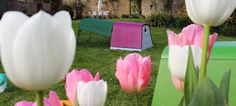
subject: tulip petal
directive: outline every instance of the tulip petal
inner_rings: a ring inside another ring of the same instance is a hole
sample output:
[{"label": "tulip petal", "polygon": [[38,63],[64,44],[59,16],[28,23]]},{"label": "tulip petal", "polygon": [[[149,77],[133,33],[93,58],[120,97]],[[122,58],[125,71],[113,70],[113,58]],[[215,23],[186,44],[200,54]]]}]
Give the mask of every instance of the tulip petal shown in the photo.
[{"label": "tulip petal", "polygon": [[175,88],[179,91],[183,91],[184,89],[184,81],[180,80],[173,75],[171,75],[172,81],[173,84]]},{"label": "tulip petal", "polygon": [[184,28],[183,28],[182,32],[179,34],[178,35],[173,32],[169,30],[167,30],[168,40],[169,45],[180,45],[178,46],[192,45],[192,43],[194,39],[195,35],[195,31],[196,27],[200,27],[199,26],[195,24],[192,24],[188,26]]},{"label": "tulip petal", "polygon": [[2,64],[7,75],[11,81],[13,81],[14,84],[18,83],[18,84],[22,83],[17,79],[18,75],[15,73],[17,73],[17,69],[16,71],[15,68],[12,56],[12,46],[17,34],[19,30],[29,18],[25,14],[18,12],[13,11],[11,12],[6,12],[2,17],[0,28],[0,37],[1,53]]},{"label": "tulip petal", "polygon": [[[134,91],[134,88],[133,83],[131,86],[130,83],[127,81],[130,79],[131,79],[129,76],[131,72],[130,72],[131,70],[129,68],[129,63],[126,63],[128,62],[121,60],[123,59],[119,59],[118,61],[117,59],[116,70],[116,76],[119,81],[121,86],[123,90],[130,92]],[[133,79],[133,77],[131,78]]]},{"label": "tulip petal", "polygon": [[20,101],[22,102],[18,102],[13,106],[33,106],[34,103],[32,102],[24,101]]},{"label": "tulip petal", "polygon": [[74,70],[67,74],[66,77],[66,87],[65,85],[66,93],[68,98],[71,102],[71,103],[75,105],[76,103],[76,90],[78,82],[79,81],[87,82],[93,80],[100,80],[100,77],[98,72],[95,77],[94,79],[92,75],[88,70],[85,69],[83,69],[79,71],[78,70]]},{"label": "tulip petal", "polygon": [[[75,40],[74,33],[72,29],[68,31],[63,31],[56,25],[58,25],[54,18],[48,14],[42,11],[31,17],[22,27],[19,31],[15,40],[13,47],[13,58],[15,66],[18,71],[16,74],[18,75],[18,80],[25,83],[21,84],[15,84],[18,86],[25,89],[30,90],[35,90],[33,91],[48,89],[54,84],[62,80],[69,69],[72,63],[74,55],[75,49]],[[64,29],[69,29],[68,27]]]},{"label": "tulip petal", "polygon": [[[184,80],[185,78],[187,64],[188,52],[188,48],[190,47],[186,46],[182,47],[174,45],[175,46],[169,46],[169,50],[168,65],[171,72],[174,76],[177,76],[175,77],[181,80]],[[195,66],[196,67],[200,68],[201,58],[202,51],[199,47],[195,46],[191,46],[193,53],[194,62]]]},{"label": "tulip petal", "polygon": [[94,78],[95,82],[96,81],[100,80],[100,76],[99,72],[97,72]]},{"label": "tulip petal", "polygon": [[101,80],[97,81],[91,81],[87,83],[85,83],[81,81],[78,84],[77,91],[77,95],[78,101],[80,106],[104,106],[106,98],[107,92],[107,83],[105,81]]},{"label": "tulip petal", "polygon": [[54,91],[50,91],[49,98],[50,103],[54,105],[52,106],[62,106],[62,105],[58,96],[57,97],[57,93]]},{"label": "tulip petal", "polygon": [[58,27],[63,28],[71,28],[72,24],[71,18],[69,12],[65,11],[60,11],[58,12],[53,16],[54,18],[57,22],[56,22],[58,25]]},{"label": "tulip petal", "polygon": [[144,57],[142,60],[140,67],[138,82],[138,92],[140,92],[144,90],[147,86],[149,82],[150,78],[151,70],[151,63],[152,65],[151,58],[149,57]]},{"label": "tulip petal", "polygon": [[187,8],[187,12],[191,20],[198,24],[204,25],[217,26],[221,25],[222,23],[226,21],[227,18],[231,15],[235,8],[235,3],[234,5],[235,0],[185,0],[186,8]]}]

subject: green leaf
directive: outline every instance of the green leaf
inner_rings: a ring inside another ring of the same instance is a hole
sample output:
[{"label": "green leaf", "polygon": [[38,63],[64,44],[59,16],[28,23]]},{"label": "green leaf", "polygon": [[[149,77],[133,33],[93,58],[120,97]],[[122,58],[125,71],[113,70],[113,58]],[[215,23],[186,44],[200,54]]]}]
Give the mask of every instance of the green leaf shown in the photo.
[{"label": "green leaf", "polygon": [[222,93],[223,94],[225,99],[228,105],[228,95],[229,91],[230,83],[231,69],[229,69],[229,70],[225,72],[221,80],[220,87],[220,89]]},{"label": "green leaf", "polygon": [[189,47],[188,60],[186,74],[184,88],[184,94],[185,100],[185,104],[188,105],[192,98],[193,94],[198,82],[198,74],[196,69],[194,65],[192,53],[192,51],[191,47]]},{"label": "green leaf", "polygon": [[203,80],[199,81],[199,82],[194,92],[193,98],[192,99],[188,106],[225,106],[226,104],[224,97],[220,89],[218,88],[217,87],[208,77],[205,77]]},{"label": "green leaf", "polygon": [[184,102],[185,104],[184,99],[184,95],[181,99],[180,104],[179,102],[178,106],[185,106]]}]

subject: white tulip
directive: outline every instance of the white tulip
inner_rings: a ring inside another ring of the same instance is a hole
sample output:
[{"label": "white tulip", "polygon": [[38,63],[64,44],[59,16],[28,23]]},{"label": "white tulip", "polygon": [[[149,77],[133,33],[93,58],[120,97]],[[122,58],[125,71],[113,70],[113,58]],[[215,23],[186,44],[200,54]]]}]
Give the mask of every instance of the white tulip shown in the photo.
[{"label": "white tulip", "polygon": [[107,92],[107,83],[105,81],[101,80],[97,81],[90,81],[86,83],[82,81],[79,81],[77,85],[77,100],[79,104],[79,106],[104,106],[106,100]]},{"label": "white tulip", "polygon": [[231,15],[234,10],[236,6],[236,0],[185,0],[186,7],[188,15],[193,22],[202,25],[206,25],[204,24],[211,26],[218,26],[225,22],[227,18]]},{"label": "white tulip", "polygon": [[29,18],[29,17],[22,13],[18,12],[6,12],[3,16],[1,21],[0,30],[1,56],[3,66],[5,71],[7,75],[14,85],[27,90],[37,91],[47,89],[51,87],[52,85],[57,83],[63,79],[65,75],[69,70],[74,58],[76,43],[75,36],[74,32],[72,28],[72,24],[70,16],[68,12],[64,11],[59,12],[52,16],[47,13],[41,11],[36,14]]},{"label": "white tulip", "polygon": [[[189,46],[185,46],[183,47],[175,45],[171,45],[170,47],[169,45],[169,53],[168,62],[168,66],[172,74],[174,74],[178,79],[183,80],[185,79],[185,77],[187,65],[188,56]],[[202,49],[196,46],[191,46],[193,55],[193,59],[195,66],[196,67],[200,68],[201,59]]]}]

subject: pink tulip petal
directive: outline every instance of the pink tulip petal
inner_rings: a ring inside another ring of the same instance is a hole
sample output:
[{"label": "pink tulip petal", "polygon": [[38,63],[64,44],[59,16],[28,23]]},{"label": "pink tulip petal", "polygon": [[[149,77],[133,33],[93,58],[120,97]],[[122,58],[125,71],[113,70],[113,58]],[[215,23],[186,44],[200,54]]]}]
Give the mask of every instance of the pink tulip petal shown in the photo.
[{"label": "pink tulip petal", "polygon": [[139,76],[138,85],[138,92],[140,92],[144,90],[147,86],[149,83],[151,71],[151,63],[152,65],[151,60],[151,58],[149,57],[145,57],[145,59],[144,57],[140,66]]},{"label": "pink tulip petal", "polygon": [[100,76],[99,72],[97,72],[94,78],[95,82],[96,81],[100,80]]},{"label": "pink tulip petal", "polygon": [[98,72],[95,77],[94,79],[92,75],[88,70],[85,69],[83,69],[79,71],[78,70],[74,70],[67,74],[66,77],[66,87],[65,85],[66,93],[68,98],[74,106],[76,102],[76,90],[78,81],[89,82],[87,81],[96,80],[100,80],[100,76]]},{"label": "pink tulip petal", "polygon": [[49,98],[50,103],[51,103],[55,106],[62,106],[62,105],[58,96],[57,97],[57,93],[54,91],[50,91]]},{"label": "pink tulip petal", "polygon": [[173,84],[178,91],[183,91],[184,89],[184,81],[178,79],[173,75],[171,75],[172,81]]},{"label": "pink tulip petal", "polygon": [[128,75],[129,71],[127,71],[128,69],[127,64],[125,64],[125,62],[120,58],[121,59],[117,60],[116,69],[116,76],[120,83],[123,90],[124,90],[128,89],[127,85],[128,85],[127,79],[128,81]]},{"label": "pink tulip petal", "polygon": [[182,32],[179,34],[178,35],[171,31],[167,30],[168,37],[168,41],[169,45],[178,45],[180,46],[191,45],[194,39],[195,33],[195,28],[199,27],[197,26],[199,25],[192,24],[188,26],[184,28],[183,28]]},{"label": "pink tulip petal", "polygon": [[17,106],[33,106],[34,103],[33,102],[25,101],[22,101],[18,102],[14,105]]},{"label": "pink tulip petal", "polygon": [[121,58],[117,60],[116,69],[116,76],[119,81],[121,86],[124,91],[131,93],[139,92],[145,89],[148,84],[150,77],[151,64],[151,60],[150,57],[147,57],[143,58],[140,54],[134,53],[130,53],[132,54],[128,54],[123,61]]}]

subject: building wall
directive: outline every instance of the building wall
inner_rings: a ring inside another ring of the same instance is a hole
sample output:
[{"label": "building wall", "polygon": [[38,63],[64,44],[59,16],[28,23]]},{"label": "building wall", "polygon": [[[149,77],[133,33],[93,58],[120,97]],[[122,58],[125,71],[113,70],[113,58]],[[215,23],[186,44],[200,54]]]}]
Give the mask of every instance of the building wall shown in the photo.
[{"label": "building wall", "polygon": [[[110,11],[110,13],[111,15],[120,17],[124,14],[129,15],[129,0],[113,0],[113,2],[109,2],[108,0],[103,0],[103,5],[102,10],[105,11]],[[144,16],[148,16],[152,14],[163,13],[164,11],[163,4],[163,0],[143,0],[142,3],[142,13]],[[83,16],[87,16],[89,15],[88,12],[91,11],[97,11],[97,8],[98,0],[80,0],[83,6]],[[173,10],[174,11],[178,11],[178,9],[183,7],[184,3],[184,0],[173,0],[173,6],[172,4]],[[76,8],[76,4],[78,3],[78,0],[63,0],[63,4],[71,5],[74,8]]]}]

